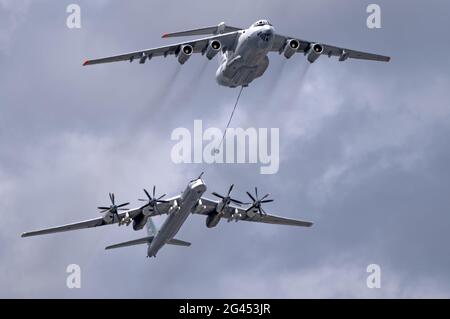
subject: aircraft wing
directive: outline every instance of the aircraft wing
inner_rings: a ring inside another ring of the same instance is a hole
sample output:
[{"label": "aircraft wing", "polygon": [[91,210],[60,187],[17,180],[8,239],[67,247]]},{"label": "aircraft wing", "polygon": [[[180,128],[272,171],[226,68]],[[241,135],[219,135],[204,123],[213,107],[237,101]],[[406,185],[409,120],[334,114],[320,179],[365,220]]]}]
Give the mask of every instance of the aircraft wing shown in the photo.
[{"label": "aircraft wing", "polygon": [[[110,222],[106,222],[102,217],[92,219],[88,220],[69,224],[55,227],[48,228],[29,232],[22,233],[21,237],[28,237],[55,233],[76,230],[90,228],[107,225],[113,224],[118,222],[119,220],[116,218]],[[131,219],[141,212],[141,208],[133,209],[119,213],[119,218],[123,218],[127,212]]]},{"label": "aircraft wing", "polygon": [[145,214],[150,217],[158,216],[166,214],[169,214],[172,207],[179,205],[178,201],[179,201],[181,197],[182,196],[178,195],[167,199],[165,198],[164,197],[165,202],[159,203],[157,205],[156,209],[151,208],[147,207],[143,209],[144,214]]},{"label": "aircraft wing", "polygon": [[89,65],[122,61],[128,61],[132,62],[139,59],[140,63],[145,63],[146,60],[154,57],[172,55],[178,53],[183,45],[191,45],[193,49],[193,53],[205,53],[206,50],[210,41],[214,40],[218,40],[221,42],[222,48],[233,49],[235,48],[238,31],[207,37],[200,39],[182,42],[175,44],[149,49],[142,50],[123,54],[109,57],[85,61],[83,65]]},{"label": "aircraft wing", "polygon": [[[269,214],[265,215],[261,215],[252,211],[246,213],[245,211],[246,209],[242,207],[238,207],[234,205],[231,205],[225,208],[224,213],[221,218],[229,221],[234,220],[255,222],[271,224],[294,226],[309,227],[313,225],[312,222],[294,219],[287,218]],[[215,212],[218,201],[216,201],[201,197],[201,205],[197,205],[193,213],[204,215],[208,215]]]},{"label": "aircraft wing", "polygon": [[305,53],[309,50],[312,45],[316,43],[321,45],[323,48],[322,55],[325,55],[329,57],[334,56],[339,57],[341,62],[348,58],[386,62],[390,62],[390,57],[381,55],[348,49],[325,44],[319,42],[315,42],[307,41],[293,37],[286,36],[275,34],[274,43],[272,47],[272,51],[277,51],[281,53],[284,49],[288,41],[294,39],[299,41],[300,45],[297,51]]}]

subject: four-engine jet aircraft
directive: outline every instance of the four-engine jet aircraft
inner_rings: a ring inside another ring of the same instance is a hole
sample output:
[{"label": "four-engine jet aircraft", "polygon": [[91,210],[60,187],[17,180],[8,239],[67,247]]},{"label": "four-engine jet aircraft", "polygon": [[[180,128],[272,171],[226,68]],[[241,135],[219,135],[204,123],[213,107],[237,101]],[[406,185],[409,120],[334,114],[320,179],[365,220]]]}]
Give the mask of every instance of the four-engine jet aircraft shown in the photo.
[{"label": "four-engine jet aircraft", "polygon": [[[152,195],[144,189],[147,199],[140,199],[146,202],[143,206],[132,209],[123,208],[130,203],[116,204],[114,194],[110,193],[111,206],[98,207],[103,216],[98,218],[57,227],[23,233],[21,237],[26,237],[108,225],[116,223],[120,226],[132,224],[133,229],[137,231],[146,226],[148,234],[144,237],[106,247],[106,249],[110,249],[142,244],[148,244],[147,257],[154,257],[165,244],[184,246],[190,246],[190,243],[174,238],[190,214],[197,214],[206,216],[206,227],[211,228],[217,226],[221,219],[229,221],[247,221],[273,224],[308,227],[312,226],[311,222],[285,218],[267,214],[261,205],[274,201],[268,198],[269,193],[259,199],[257,187],[254,195],[247,192],[253,203],[244,203],[230,197],[233,185],[229,188],[228,193],[224,196],[214,192],[212,194],[221,200],[214,200],[208,199],[203,196],[207,188],[201,175],[196,179],[190,181],[184,192],[177,196],[163,200],[166,194],[156,197],[154,186]],[[156,228],[151,217],[165,214],[169,215],[158,231]]]},{"label": "four-engine jet aircraft", "polygon": [[295,53],[303,53],[311,64],[322,55],[338,57],[340,62],[349,59],[347,58],[389,62],[391,57],[342,48],[321,43],[302,40],[295,37],[281,35],[276,33],[272,25],[266,20],[259,20],[246,29],[229,26],[222,22],[217,26],[203,28],[186,31],[164,34],[162,38],[213,34],[205,38],[149,49],[109,57],[86,61],[83,65],[88,65],[120,61],[131,61],[138,60],[142,64],[154,57],[173,55],[177,56],[179,64],[183,64],[195,53],[200,53],[210,60],[219,54],[219,67],[216,73],[216,79],[219,85],[230,87],[247,86],[255,79],[262,76],[268,67],[269,63],[268,52],[277,52],[289,60]]}]

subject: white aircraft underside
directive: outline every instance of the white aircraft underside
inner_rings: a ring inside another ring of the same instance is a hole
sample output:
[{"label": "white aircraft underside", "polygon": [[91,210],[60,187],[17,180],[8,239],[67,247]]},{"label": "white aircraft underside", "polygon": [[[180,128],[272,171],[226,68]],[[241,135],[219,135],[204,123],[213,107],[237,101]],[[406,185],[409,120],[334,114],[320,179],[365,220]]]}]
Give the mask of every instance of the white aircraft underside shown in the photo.
[{"label": "white aircraft underside", "polygon": [[[155,188],[153,188],[153,196],[144,190],[148,197],[144,206],[132,209],[123,208],[127,203],[116,205],[114,194],[110,194],[111,206],[107,207],[99,207],[103,216],[97,218],[56,227],[23,233],[21,237],[28,237],[96,227],[115,224],[128,226],[132,224],[134,231],[142,230],[146,225],[147,231],[147,236],[106,247],[106,249],[111,249],[143,244],[147,244],[147,257],[155,257],[160,249],[166,244],[190,247],[191,243],[174,238],[191,213],[206,216],[206,227],[211,228],[216,227],[221,220],[234,221],[247,221],[271,224],[308,227],[313,226],[311,222],[275,216],[266,213],[261,205],[274,201],[268,198],[268,194],[259,199],[257,190],[255,187],[255,196],[248,194],[254,203],[243,203],[230,197],[233,186],[231,186],[226,197],[216,193],[211,193],[221,200],[212,200],[203,196],[207,188],[201,177],[192,180],[181,194],[163,201],[164,195],[157,198],[155,194]],[[153,224],[152,217],[168,214],[168,216],[159,230]]]},{"label": "white aircraft underside", "polygon": [[194,53],[201,53],[211,60],[218,54],[220,65],[216,73],[216,79],[218,84],[229,87],[247,86],[255,79],[262,76],[265,72],[269,65],[268,53],[277,52],[289,59],[296,53],[303,53],[311,64],[322,55],[338,57],[340,62],[351,58],[386,62],[390,61],[390,57],[317,43],[277,34],[271,24],[266,20],[260,20],[246,29],[227,26],[223,22],[217,26],[172,33],[163,35],[164,38],[197,35],[214,34],[208,37],[156,48],[143,50],[110,57],[87,61],[82,65],[88,65],[121,61],[131,61],[138,60],[143,64],[154,57],[161,56],[176,55],[180,64],[184,64]]}]

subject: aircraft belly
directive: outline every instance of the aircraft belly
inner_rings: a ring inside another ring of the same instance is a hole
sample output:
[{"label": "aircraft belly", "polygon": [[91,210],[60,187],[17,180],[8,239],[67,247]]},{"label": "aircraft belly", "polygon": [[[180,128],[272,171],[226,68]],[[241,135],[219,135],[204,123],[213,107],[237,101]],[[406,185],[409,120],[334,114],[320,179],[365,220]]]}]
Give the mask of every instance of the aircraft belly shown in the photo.
[{"label": "aircraft belly", "polygon": [[232,63],[227,66],[223,70],[221,76],[225,79],[224,83],[226,83],[230,86],[234,87],[242,85],[247,85],[255,79],[263,75],[269,65],[269,61],[267,55],[261,62],[255,65],[251,65],[240,62]]},{"label": "aircraft belly", "polygon": [[232,87],[235,87],[243,85],[247,85],[255,79],[263,75],[267,68],[269,63],[269,60],[267,56],[268,50],[259,48],[250,42],[246,45],[243,45],[234,53],[232,57],[221,65],[217,73],[217,79],[219,84]]}]

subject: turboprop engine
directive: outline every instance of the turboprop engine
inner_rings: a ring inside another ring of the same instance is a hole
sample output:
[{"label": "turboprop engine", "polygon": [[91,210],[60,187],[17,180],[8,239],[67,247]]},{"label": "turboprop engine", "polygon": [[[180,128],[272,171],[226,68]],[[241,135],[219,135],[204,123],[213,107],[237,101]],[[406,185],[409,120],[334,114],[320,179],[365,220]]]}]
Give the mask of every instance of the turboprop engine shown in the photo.
[{"label": "turboprop engine", "polygon": [[221,213],[214,212],[210,214],[209,214],[206,219],[206,224],[207,228],[212,228],[217,226],[220,221],[221,217]]},{"label": "turboprop engine", "polygon": [[139,214],[133,218],[133,229],[136,231],[142,229],[145,225],[147,221],[148,217],[146,216],[142,213]]}]

